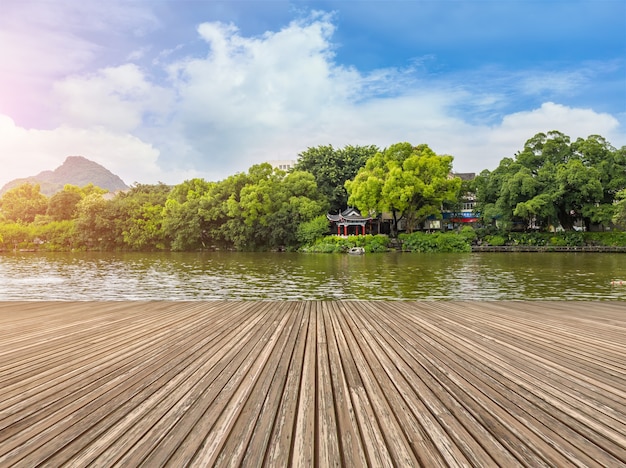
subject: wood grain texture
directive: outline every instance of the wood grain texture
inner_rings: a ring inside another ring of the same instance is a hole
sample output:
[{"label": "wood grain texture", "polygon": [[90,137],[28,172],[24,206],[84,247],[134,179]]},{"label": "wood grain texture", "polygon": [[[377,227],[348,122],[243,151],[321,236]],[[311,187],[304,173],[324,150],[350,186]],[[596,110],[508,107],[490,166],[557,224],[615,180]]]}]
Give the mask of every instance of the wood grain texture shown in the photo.
[{"label": "wood grain texture", "polygon": [[521,301],[467,302],[270,301],[160,302],[0,302],[0,466],[383,466],[626,466],[626,303]]}]

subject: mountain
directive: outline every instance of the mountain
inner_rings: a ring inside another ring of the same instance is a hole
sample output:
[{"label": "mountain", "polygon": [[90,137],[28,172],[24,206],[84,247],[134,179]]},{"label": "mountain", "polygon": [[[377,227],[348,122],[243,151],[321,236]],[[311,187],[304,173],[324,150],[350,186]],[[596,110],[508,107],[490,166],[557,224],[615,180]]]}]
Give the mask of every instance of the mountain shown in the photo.
[{"label": "mountain", "polygon": [[41,192],[45,195],[50,196],[63,189],[64,185],[69,184],[81,187],[90,183],[101,188],[109,190],[111,192],[128,189],[128,187],[121,178],[114,174],[104,167],[99,164],[80,156],[68,156],[62,165],[52,171],[48,170],[42,172],[37,175],[13,180],[4,185],[0,191],[0,195],[13,188],[26,183],[40,184]]}]

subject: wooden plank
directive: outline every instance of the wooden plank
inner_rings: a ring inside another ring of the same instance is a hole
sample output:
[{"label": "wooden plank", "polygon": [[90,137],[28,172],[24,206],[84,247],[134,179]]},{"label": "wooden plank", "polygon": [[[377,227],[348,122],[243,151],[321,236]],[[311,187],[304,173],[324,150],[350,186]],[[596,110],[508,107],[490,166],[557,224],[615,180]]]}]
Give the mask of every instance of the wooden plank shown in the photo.
[{"label": "wooden plank", "polygon": [[[188,352],[197,360],[196,348],[192,345],[188,348],[185,342],[173,341],[168,347],[175,346],[176,352],[172,353],[172,349],[164,349],[168,359],[172,356],[183,361],[163,360],[163,355],[155,356],[155,360],[136,364],[138,372],[131,368],[118,375],[112,380],[106,383],[95,381],[101,385],[81,399],[71,400],[71,393],[67,406],[62,406],[55,425],[46,425],[47,429],[43,431],[36,424],[21,434],[27,441],[19,448],[22,453],[26,449],[48,441],[44,451],[41,447],[32,456],[42,456],[49,452],[55,452],[65,443],[72,443],[77,435],[88,440],[96,434],[101,446],[103,438],[102,424],[111,428],[114,424],[119,427],[119,418],[123,416],[129,408],[179,378],[180,368],[174,363],[181,362],[186,373],[192,371],[193,367],[189,365]],[[83,443],[79,445],[79,451],[88,445],[93,451],[93,444]],[[210,337],[199,345],[204,347],[211,341]],[[168,335],[176,341],[177,336]],[[152,335],[147,334],[146,338],[152,339]],[[8,448],[8,443],[2,445]],[[85,432],[85,427],[90,428]]]},{"label": "wooden plank", "polygon": [[[480,404],[484,409],[478,413],[484,415],[498,409],[498,406],[495,406],[491,403],[500,401],[499,406],[504,407],[505,411],[512,416],[517,414],[520,423],[516,423],[510,419],[506,426],[512,429],[516,427],[515,431],[523,431],[516,437],[536,441],[532,445],[533,451],[542,453],[542,457],[551,457],[556,456],[548,446],[554,442],[547,438],[545,442],[541,442],[541,437],[544,433],[544,426],[540,426],[538,433],[526,433],[526,429],[536,427],[522,413],[518,412],[515,406],[510,406],[511,400],[515,401],[515,394],[511,392],[511,384],[507,387],[504,398],[497,397],[497,393],[493,393],[489,384],[484,379],[478,380],[474,377],[466,377],[467,380],[457,382],[457,387],[464,389],[469,389],[471,382],[477,382],[472,385],[482,381],[483,383],[480,387],[483,391],[487,391],[488,398],[487,403]],[[506,355],[506,361],[502,361],[505,367],[505,372],[499,374],[494,377],[493,382],[502,382],[512,378],[517,384],[521,384],[539,405],[544,396],[538,399],[534,398],[533,390],[536,392],[545,385],[545,380],[538,380],[533,382],[525,383],[528,382],[517,377],[524,365],[516,355]],[[467,334],[461,334],[450,340],[447,348],[442,346],[440,356],[446,356],[455,352],[466,338]],[[489,370],[494,368],[494,363],[498,361],[498,353],[494,353],[495,350],[490,342],[489,349],[480,354],[487,363],[483,369]],[[473,357],[470,362],[466,362],[455,367],[454,362],[450,362],[444,367],[452,369],[456,369],[460,375],[465,375],[466,369],[474,367],[477,360]],[[465,353],[476,355],[480,351],[480,347],[475,340],[469,339]],[[568,442],[562,439],[562,444],[558,446],[565,450],[577,450]],[[441,326],[432,329],[432,335],[440,339],[446,335],[440,334]],[[481,393],[474,392],[472,398],[478,402],[482,401]],[[571,411],[585,411],[583,406],[569,408]],[[579,425],[575,425],[576,431],[585,430]],[[455,391],[453,387],[449,387],[447,391],[454,393]],[[522,404],[522,407],[526,409],[534,407]],[[429,355],[437,355],[434,351],[430,349]],[[588,449],[593,453],[594,446],[590,445]],[[424,324],[427,328],[429,324],[424,323]],[[430,344],[436,344],[435,340]],[[459,350],[459,356],[463,352]],[[589,434],[587,435],[593,438],[593,435]],[[599,440],[605,441],[604,437]],[[455,374],[449,374],[446,376],[451,376]],[[556,407],[552,407],[553,412]],[[506,420],[498,419],[503,422]],[[551,427],[549,423],[547,427]],[[544,445],[546,441],[548,445]]]},{"label": "wooden plank", "polygon": [[626,461],[626,302],[361,302],[357,301],[249,302],[141,302],[0,302],[0,466],[120,465],[129,466],[263,466],[492,466],[624,466]]},{"label": "wooden plank", "polygon": [[338,344],[340,331],[334,318],[339,304],[333,302],[324,304],[323,316],[330,370],[331,387],[328,391],[332,392],[337,423],[338,439],[340,457],[335,462],[341,461],[340,466],[367,466],[367,459],[357,419],[357,411],[351,399],[350,385],[347,374],[346,363],[342,359]]},{"label": "wooden plank", "polygon": [[316,398],[317,390],[316,385],[317,345],[317,311],[312,302],[305,302],[305,314],[308,318],[306,341],[304,352],[297,407],[290,464],[296,467],[308,467],[316,465],[315,455],[317,442],[317,435],[315,431],[317,411],[317,403]]},{"label": "wooden plank", "polygon": [[[203,427],[192,433],[189,447],[197,449],[204,440],[204,434],[213,426],[240,379],[245,374],[252,362],[246,358],[253,348],[271,332],[271,328],[265,325],[266,314],[257,314],[253,321],[248,321],[235,338],[219,349],[211,348],[199,358],[192,373],[185,369],[148,399],[137,406],[99,440],[103,449],[94,460],[97,464],[106,466],[123,460],[122,455],[138,456],[152,449],[154,434],[158,434],[160,439],[166,434],[171,433],[173,426],[183,417],[194,420],[198,418],[196,414],[209,414],[211,418],[202,418]],[[205,413],[206,403],[217,405],[217,410]],[[85,462],[80,457],[76,462],[80,464]],[[184,423],[181,430],[186,431]],[[188,450],[185,455],[190,456]]]},{"label": "wooden plank", "polygon": [[298,400],[300,393],[300,384],[303,372],[303,364],[306,353],[306,344],[310,323],[310,310],[303,306],[303,312],[302,319],[299,325],[295,344],[283,389],[282,397],[278,404],[268,446],[268,450],[264,455],[264,464],[270,466],[287,466],[292,458],[292,453],[294,434],[298,409]]},{"label": "wooden plank", "polygon": [[[412,435],[412,444],[423,464],[433,466],[437,464],[448,465],[435,444],[440,444],[442,439],[448,439],[458,446],[469,463],[474,466],[486,466],[495,463],[500,466],[513,466],[518,463],[491,434],[455,399],[446,392],[441,392],[441,387],[423,371],[420,362],[410,359],[407,353],[406,344],[389,332],[384,320],[375,304],[369,303],[362,306],[359,316],[363,321],[363,326],[371,337],[367,340],[375,349],[375,353],[383,362],[385,373],[394,384],[394,389],[388,393],[389,398],[400,397],[395,410],[400,418],[406,418],[406,432]],[[442,427],[435,430],[424,431],[423,427],[432,428],[434,424]],[[432,436],[438,436],[437,440],[431,441]],[[414,418],[408,418],[411,413]],[[454,461],[459,461],[459,456]]]},{"label": "wooden plank", "polygon": [[[302,319],[302,309],[293,304],[283,304],[280,313],[289,314],[288,322],[273,354],[264,367],[262,375],[257,381],[226,441],[215,461],[214,466],[262,466],[263,458],[258,455],[266,453],[270,431],[275,415],[274,411],[282,394],[286,373],[294,346],[299,324]],[[154,466],[150,459],[146,459],[144,466]],[[160,460],[157,456],[155,461]]]},{"label": "wooden plank", "polygon": [[342,466],[342,458],[340,450],[340,440],[345,436],[339,432],[337,415],[335,410],[337,406],[334,396],[333,387],[333,373],[331,365],[329,346],[328,342],[333,339],[331,331],[327,329],[327,323],[324,318],[327,312],[324,303],[316,302],[316,322],[317,328],[316,332],[317,342],[317,373],[316,377],[317,387],[317,428],[315,453],[317,454],[317,465],[326,467],[337,466]]}]

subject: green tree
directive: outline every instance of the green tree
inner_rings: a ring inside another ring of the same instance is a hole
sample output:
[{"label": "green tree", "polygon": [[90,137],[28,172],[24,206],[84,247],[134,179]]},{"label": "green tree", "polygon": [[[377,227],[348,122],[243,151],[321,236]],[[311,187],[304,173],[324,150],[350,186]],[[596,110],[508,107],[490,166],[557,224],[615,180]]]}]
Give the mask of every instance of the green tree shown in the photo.
[{"label": "green tree", "polygon": [[[164,226],[164,207],[172,187],[162,183],[157,184],[134,184],[129,190],[119,193],[112,201],[110,207],[115,217],[111,222],[120,234],[126,247],[135,250],[144,250],[165,249],[168,243]],[[116,234],[118,239],[120,235]]]},{"label": "green tree", "polygon": [[307,222],[323,213],[328,207],[326,200],[319,192],[312,174],[301,171],[294,171],[287,174],[280,170],[274,170],[268,163],[251,167],[248,174],[249,180],[241,189],[239,194],[232,194],[227,203],[229,220],[224,227],[225,236],[239,249],[251,250],[261,248],[291,247],[297,245],[297,236],[298,226],[302,223]]},{"label": "green tree", "polygon": [[441,217],[442,203],[452,202],[457,198],[461,183],[461,178],[451,176],[453,156],[438,156],[426,145],[413,146],[408,143],[397,143],[378,153],[368,160],[364,168],[360,169],[354,180],[345,182],[349,196],[348,203],[356,207],[363,213],[379,214],[385,212],[391,212],[393,219],[393,233],[397,235],[397,224],[402,219],[406,219],[407,229],[410,233],[417,225],[431,215]]},{"label": "green tree", "polygon": [[63,220],[61,221],[53,221],[40,225],[35,225],[35,231],[34,233],[37,238],[44,242],[42,247],[49,251],[65,251],[73,248],[76,236],[76,225],[75,220]]},{"label": "green tree", "polygon": [[297,229],[296,236],[298,242],[303,245],[308,245],[312,244],[317,240],[329,235],[329,222],[326,215],[320,215],[308,221],[300,223]]},{"label": "green tree", "polygon": [[66,185],[63,190],[56,193],[50,197],[46,214],[54,221],[68,220],[73,218],[75,215],[77,206],[84,196],[78,187]]},{"label": "green tree", "polygon": [[76,240],[79,245],[90,249],[94,248],[107,249],[115,245],[112,226],[108,211],[109,202],[103,198],[101,194],[93,193],[84,198],[77,204],[76,215]]},{"label": "green tree", "polygon": [[626,146],[618,150],[611,145],[607,140],[598,135],[592,135],[585,139],[579,138],[572,145],[572,149],[585,165],[593,168],[598,171],[598,178],[602,187],[602,199],[596,203],[588,203],[583,207],[582,214],[587,221],[607,226],[611,224],[615,211],[615,203],[618,193],[626,187]]},{"label": "green tree", "polygon": [[626,188],[616,194],[616,201],[615,208],[612,220],[615,224],[623,228],[626,228]]},{"label": "green tree", "polygon": [[230,235],[241,230],[241,226],[236,225],[241,221],[233,220],[229,215],[229,200],[239,201],[242,188],[251,182],[249,175],[244,173],[237,173],[217,183],[211,185],[209,192],[200,200],[198,213],[201,217],[206,240],[212,245],[230,248],[234,245]]},{"label": "green tree", "polygon": [[25,223],[30,223],[34,221],[37,215],[41,215],[45,214],[48,206],[48,198],[44,195],[40,193],[40,188],[39,184],[34,184],[26,183],[9,190],[0,199],[0,209],[7,220]]},{"label": "green tree", "polygon": [[623,166],[605,141],[593,136],[572,144],[569,137],[557,131],[552,131],[547,134],[539,133],[526,142],[522,151],[513,158],[504,158],[494,172],[484,171],[475,179],[474,186],[479,201],[478,209],[487,223],[498,218],[504,228],[511,227],[513,222],[520,221],[527,227],[535,226],[543,228],[558,224],[567,230],[572,229],[577,219],[583,219],[588,227],[591,222],[609,222],[613,212],[612,204],[616,189],[624,184],[621,174],[615,184],[610,183],[611,176],[623,171]]},{"label": "green tree", "polygon": [[207,198],[215,183],[208,182],[200,178],[195,178],[184,182],[174,187],[170,193],[165,203],[163,224],[164,232],[171,240],[171,246],[173,250],[192,250],[206,247],[209,241],[208,232],[208,227],[201,212],[201,202]]},{"label": "green tree", "polygon": [[319,191],[328,199],[330,212],[336,212],[346,209],[348,196],[345,186],[345,182],[354,178],[359,170],[364,166],[368,159],[374,156],[380,150],[375,146],[346,146],[341,149],[336,149],[331,145],[309,148],[300,154],[294,170],[310,172],[314,177]]},{"label": "green tree", "polygon": [[34,238],[32,225],[27,225],[16,222],[0,223],[0,234],[4,247],[10,249],[28,247]]}]

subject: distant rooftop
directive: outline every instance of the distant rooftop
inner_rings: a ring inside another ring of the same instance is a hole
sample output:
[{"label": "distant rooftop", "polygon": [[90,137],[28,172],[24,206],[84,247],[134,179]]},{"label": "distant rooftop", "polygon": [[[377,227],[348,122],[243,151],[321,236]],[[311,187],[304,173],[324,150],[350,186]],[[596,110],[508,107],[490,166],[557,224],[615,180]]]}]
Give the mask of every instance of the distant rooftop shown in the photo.
[{"label": "distant rooftop", "polygon": [[273,160],[267,162],[274,168],[278,168],[278,169],[286,171],[293,168],[296,164],[296,160]]},{"label": "distant rooftop", "polygon": [[462,180],[467,180],[465,181],[473,180],[476,176],[476,174],[474,173],[453,173],[453,176],[458,177]]}]

